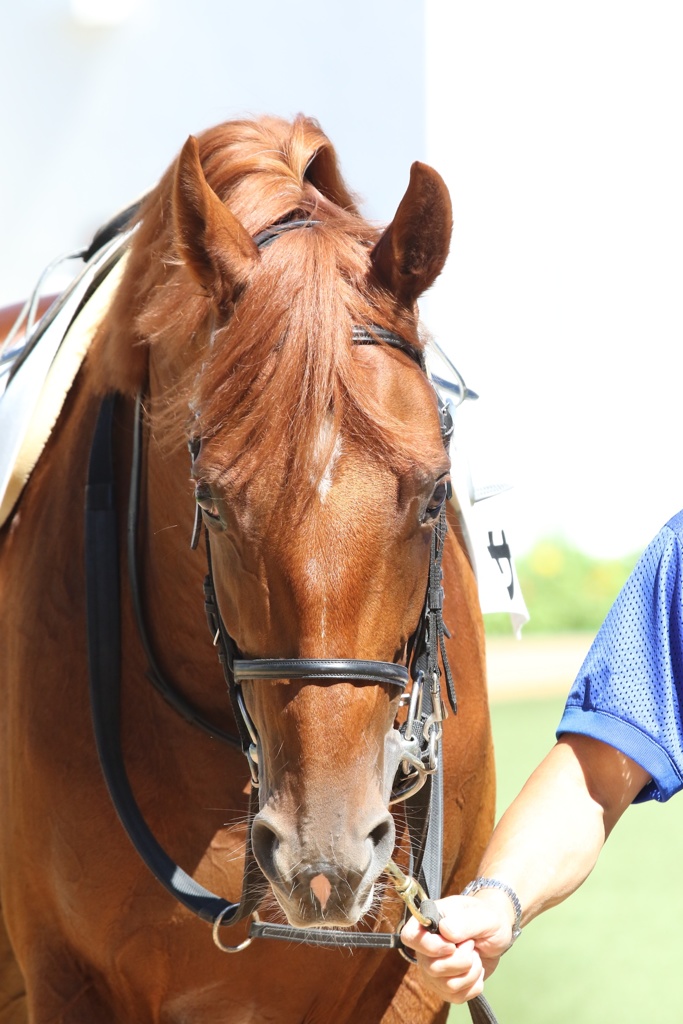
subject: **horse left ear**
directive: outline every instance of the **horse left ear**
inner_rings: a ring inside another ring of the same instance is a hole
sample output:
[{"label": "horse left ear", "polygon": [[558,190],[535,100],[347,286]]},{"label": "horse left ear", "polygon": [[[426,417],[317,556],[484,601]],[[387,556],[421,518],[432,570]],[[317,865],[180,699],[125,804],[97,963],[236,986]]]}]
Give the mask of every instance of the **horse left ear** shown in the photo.
[{"label": "horse left ear", "polygon": [[448,254],[452,229],[452,206],[447,186],[439,174],[427,165],[415,161],[411,168],[409,185],[399,205],[394,219],[384,232],[372,251],[371,260],[373,270],[380,283],[389,289],[404,306],[411,308],[418,297],[432,284],[443,268]]},{"label": "horse left ear", "polygon": [[234,299],[245,284],[260,254],[251,236],[211,188],[206,180],[200,160],[197,139],[190,135],[182,150],[177,162],[173,192],[173,211],[177,245],[181,256],[200,285],[212,296],[219,307],[223,307]]}]

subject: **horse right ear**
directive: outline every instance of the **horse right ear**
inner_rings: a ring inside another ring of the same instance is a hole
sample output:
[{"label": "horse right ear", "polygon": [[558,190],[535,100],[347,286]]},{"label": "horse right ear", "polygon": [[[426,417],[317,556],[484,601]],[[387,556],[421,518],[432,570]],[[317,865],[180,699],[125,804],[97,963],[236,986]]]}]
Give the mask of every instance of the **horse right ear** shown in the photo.
[{"label": "horse right ear", "polygon": [[411,168],[409,185],[393,220],[378,241],[371,254],[371,262],[375,277],[383,287],[387,288],[403,306],[410,309],[418,297],[431,285],[443,268],[448,254],[452,229],[452,206],[447,186],[439,174],[427,165],[415,161]]},{"label": "horse right ear", "polygon": [[182,258],[197,281],[214,300],[219,308],[231,303],[246,283],[259,257],[259,252],[251,236],[219,198],[206,181],[200,159],[196,137],[190,136],[184,146],[177,161],[173,193],[173,212],[177,247]]}]

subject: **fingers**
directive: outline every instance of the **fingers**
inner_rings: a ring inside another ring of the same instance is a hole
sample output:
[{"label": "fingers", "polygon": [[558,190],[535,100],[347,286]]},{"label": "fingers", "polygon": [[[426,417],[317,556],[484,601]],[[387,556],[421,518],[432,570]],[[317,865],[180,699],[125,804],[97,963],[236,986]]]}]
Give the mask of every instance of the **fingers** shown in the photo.
[{"label": "fingers", "polygon": [[450,954],[439,957],[430,957],[417,952],[418,964],[428,985],[444,1000],[453,1003],[462,1003],[481,993],[484,986],[485,971],[480,957],[475,948],[473,942],[469,941],[457,946],[452,945]]},{"label": "fingers", "polygon": [[407,922],[401,933],[402,943],[414,950],[425,981],[442,999],[460,1004],[482,993],[485,977],[494,970],[499,958],[511,942],[511,927],[504,903],[502,911],[497,904],[471,897],[450,897],[436,902],[443,917],[439,923],[439,934],[428,933],[413,917]]},{"label": "fingers", "polygon": [[[401,939],[404,944],[418,953],[422,953],[430,957],[440,957],[447,956],[454,951],[455,945],[453,941],[449,941],[441,932],[433,933],[428,931],[420,925],[416,918],[410,917],[403,928],[401,934]],[[442,921],[439,926],[441,928]]]},{"label": "fingers", "polygon": [[453,896],[437,901],[437,906],[442,916],[439,925],[439,934],[435,936],[425,931],[414,918],[407,922],[402,933],[403,942],[415,950],[429,956],[445,956],[449,951],[448,944],[459,944],[469,939],[473,939],[479,952],[486,958],[499,958],[512,942],[512,931],[508,906],[505,900],[498,902],[486,898]]}]

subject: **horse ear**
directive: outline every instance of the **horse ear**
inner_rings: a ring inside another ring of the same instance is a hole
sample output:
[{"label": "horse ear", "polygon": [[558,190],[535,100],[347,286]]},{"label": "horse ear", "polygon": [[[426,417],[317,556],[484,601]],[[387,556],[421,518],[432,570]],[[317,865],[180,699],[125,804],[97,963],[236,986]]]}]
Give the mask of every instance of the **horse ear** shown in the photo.
[{"label": "horse ear", "polygon": [[201,165],[197,140],[191,135],[184,146],[177,161],[173,194],[173,209],[177,246],[182,257],[199,284],[210,294],[221,307],[232,301],[245,284],[259,256],[258,248],[247,231],[208,185]]},{"label": "horse ear", "polygon": [[304,175],[305,180],[310,182],[321,194],[335,204],[346,210],[356,212],[356,199],[349,191],[341,175],[335,151],[331,145],[325,144],[319,147],[308,162]]},{"label": "horse ear", "polygon": [[372,251],[371,261],[374,272],[380,283],[389,289],[404,306],[411,308],[417,298],[432,284],[443,268],[448,254],[452,229],[452,207],[448,189],[440,175],[430,167],[416,161],[411,168],[409,185],[399,205],[394,219],[384,232]]}]

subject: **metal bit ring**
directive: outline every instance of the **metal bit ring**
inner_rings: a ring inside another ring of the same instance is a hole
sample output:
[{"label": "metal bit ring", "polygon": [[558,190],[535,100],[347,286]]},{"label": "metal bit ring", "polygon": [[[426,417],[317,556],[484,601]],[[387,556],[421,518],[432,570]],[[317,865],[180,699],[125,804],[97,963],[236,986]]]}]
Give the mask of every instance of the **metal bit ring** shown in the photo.
[{"label": "metal bit ring", "polygon": [[[227,911],[233,908],[228,904],[216,918],[213,924],[212,931],[213,940],[216,946],[222,951],[228,953],[234,953],[242,951],[248,947],[253,939],[249,936],[241,943],[235,946],[227,946],[220,940],[219,931],[222,920]],[[251,918],[255,921],[259,920],[258,914],[254,911]]]}]

